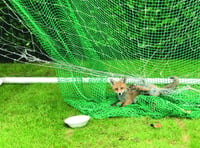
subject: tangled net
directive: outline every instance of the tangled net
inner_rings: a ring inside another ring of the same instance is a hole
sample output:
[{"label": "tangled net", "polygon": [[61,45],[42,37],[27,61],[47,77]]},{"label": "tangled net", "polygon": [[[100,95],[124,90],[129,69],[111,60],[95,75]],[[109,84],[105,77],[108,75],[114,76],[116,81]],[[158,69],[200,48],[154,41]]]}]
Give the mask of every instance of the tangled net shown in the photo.
[{"label": "tangled net", "polygon": [[[114,78],[127,77],[134,79],[149,78],[155,78],[152,83],[156,84],[160,78],[166,78],[170,76],[177,76],[185,80],[190,79],[193,88],[199,89],[200,65],[200,60],[199,44],[200,36],[199,32],[200,20],[200,6],[198,0],[178,0],[174,1],[162,0],[149,0],[143,1],[133,0],[129,1],[121,0],[105,0],[101,1],[91,0],[11,0],[3,0],[7,5],[11,9],[19,15],[23,23],[27,25],[31,32],[37,39],[43,48],[48,54],[54,62],[61,91],[65,102],[84,113],[96,118],[121,117],[132,117],[149,116],[155,118],[162,118],[168,116],[194,118],[199,118],[200,114],[199,102],[200,96],[198,91],[185,89],[185,84],[181,85],[175,92],[167,95],[162,95],[158,97],[142,95],[138,96],[138,102],[124,107],[112,107],[111,104],[117,100],[117,99],[108,82],[110,77]],[[26,49],[23,54],[23,56],[27,55]]]}]

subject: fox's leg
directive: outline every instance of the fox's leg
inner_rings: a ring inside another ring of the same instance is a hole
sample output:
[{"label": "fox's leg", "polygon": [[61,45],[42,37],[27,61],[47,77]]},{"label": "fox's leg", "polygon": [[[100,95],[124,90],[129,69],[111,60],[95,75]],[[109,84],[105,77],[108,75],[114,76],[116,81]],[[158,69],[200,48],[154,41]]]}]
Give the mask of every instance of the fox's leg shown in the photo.
[{"label": "fox's leg", "polygon": [[[123,107],[127,105],[134,103],[132,102],[136,102],[136,100],[136,99],[139,94],[140,93],[136,90],[129,90],[131,91],[127,91],[127,96],[126,101],[120,106]],[[135,100],[135,101],[134,101],[134,100]]]},{"label": "fox's leg", "polygon": [[129,99],[128,99],[120,106],[123,107],[125,106],[133,103],[133,100]]},{"label": "fox's leg", "polygon": [[175,76],[169,78],[174,80],[173,81],[173,82],[170,83],[162,87],[165,88],[176,89],[176,88],[179,84],[179,78]]},{"label": "fox's leg", "polygon": [[118,104],[122,104],[124,102],[119,101],[113,104],[112,105],[112,106],[116,106]]}]

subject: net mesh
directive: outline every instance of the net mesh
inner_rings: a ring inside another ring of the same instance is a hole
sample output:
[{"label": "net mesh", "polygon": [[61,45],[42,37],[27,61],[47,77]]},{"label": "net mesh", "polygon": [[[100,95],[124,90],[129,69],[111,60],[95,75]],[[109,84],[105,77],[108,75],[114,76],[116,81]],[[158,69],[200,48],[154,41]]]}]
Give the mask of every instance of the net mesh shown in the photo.
[{"label": "net mesh", "polygon": [[[167,116],[195,118],[199,118],[200,114],[199,102],[200,96],[199,92],[185,89],[169,95],[156,97],[140,95],[136,104],[132,104],[125,107],[112,107],[111,104],[117,100],[116,96],[108,83],[108,78],[113,77],[148,78],[166,78],[170,76],[177,76],[181,78],[200,78],[200,33],[199,29],[200,23],[200,2],[196,0],[125,0],[105,0],[101,1],[93,0],[13,0],[8,1],[2,0],[8,5],[12,7],[20,16],[23,21],[34,35],[48,54],[54,61],[61,91],[66,102],[84,113],[96,118],[142,116],[147,115],[155,118],[159,118]],[[196,84],[197,85],[191,86],[199,90],[200,86]],[[185,86],[179,85],[180,90]],[[154,83],[157,83],[157,79],[154,79]],[[190,83],[196,83],[197,79]],[[63,79],[69,77],[72,79]]]}]

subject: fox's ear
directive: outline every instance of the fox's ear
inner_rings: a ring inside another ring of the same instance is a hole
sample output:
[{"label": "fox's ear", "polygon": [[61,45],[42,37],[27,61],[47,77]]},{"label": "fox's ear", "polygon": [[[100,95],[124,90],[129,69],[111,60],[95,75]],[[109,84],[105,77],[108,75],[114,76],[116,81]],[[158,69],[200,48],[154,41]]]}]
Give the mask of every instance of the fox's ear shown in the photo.
[{"label": "fox's ear", "polygon": [[126,77],[125,77],[120,80],[124,83],[126,83]]},{"label": "fox's ear", "polygon": [[113,79],[110,79],[110,80],[111,85],[115,85],[113,84],[115,83]]}]

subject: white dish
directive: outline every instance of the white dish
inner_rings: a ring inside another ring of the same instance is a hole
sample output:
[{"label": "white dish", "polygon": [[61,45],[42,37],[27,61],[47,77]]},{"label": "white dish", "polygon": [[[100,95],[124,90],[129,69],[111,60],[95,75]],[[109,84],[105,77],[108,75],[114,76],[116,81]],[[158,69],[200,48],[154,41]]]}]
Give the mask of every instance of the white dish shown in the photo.
[{"label": "white dish", "polygon": [[89,116],[85,115],[80,115],[76,116],[73,116],[68,118],[63,121],[72,128],[81,127],[85,126],[88,122],[90,118]]}]

